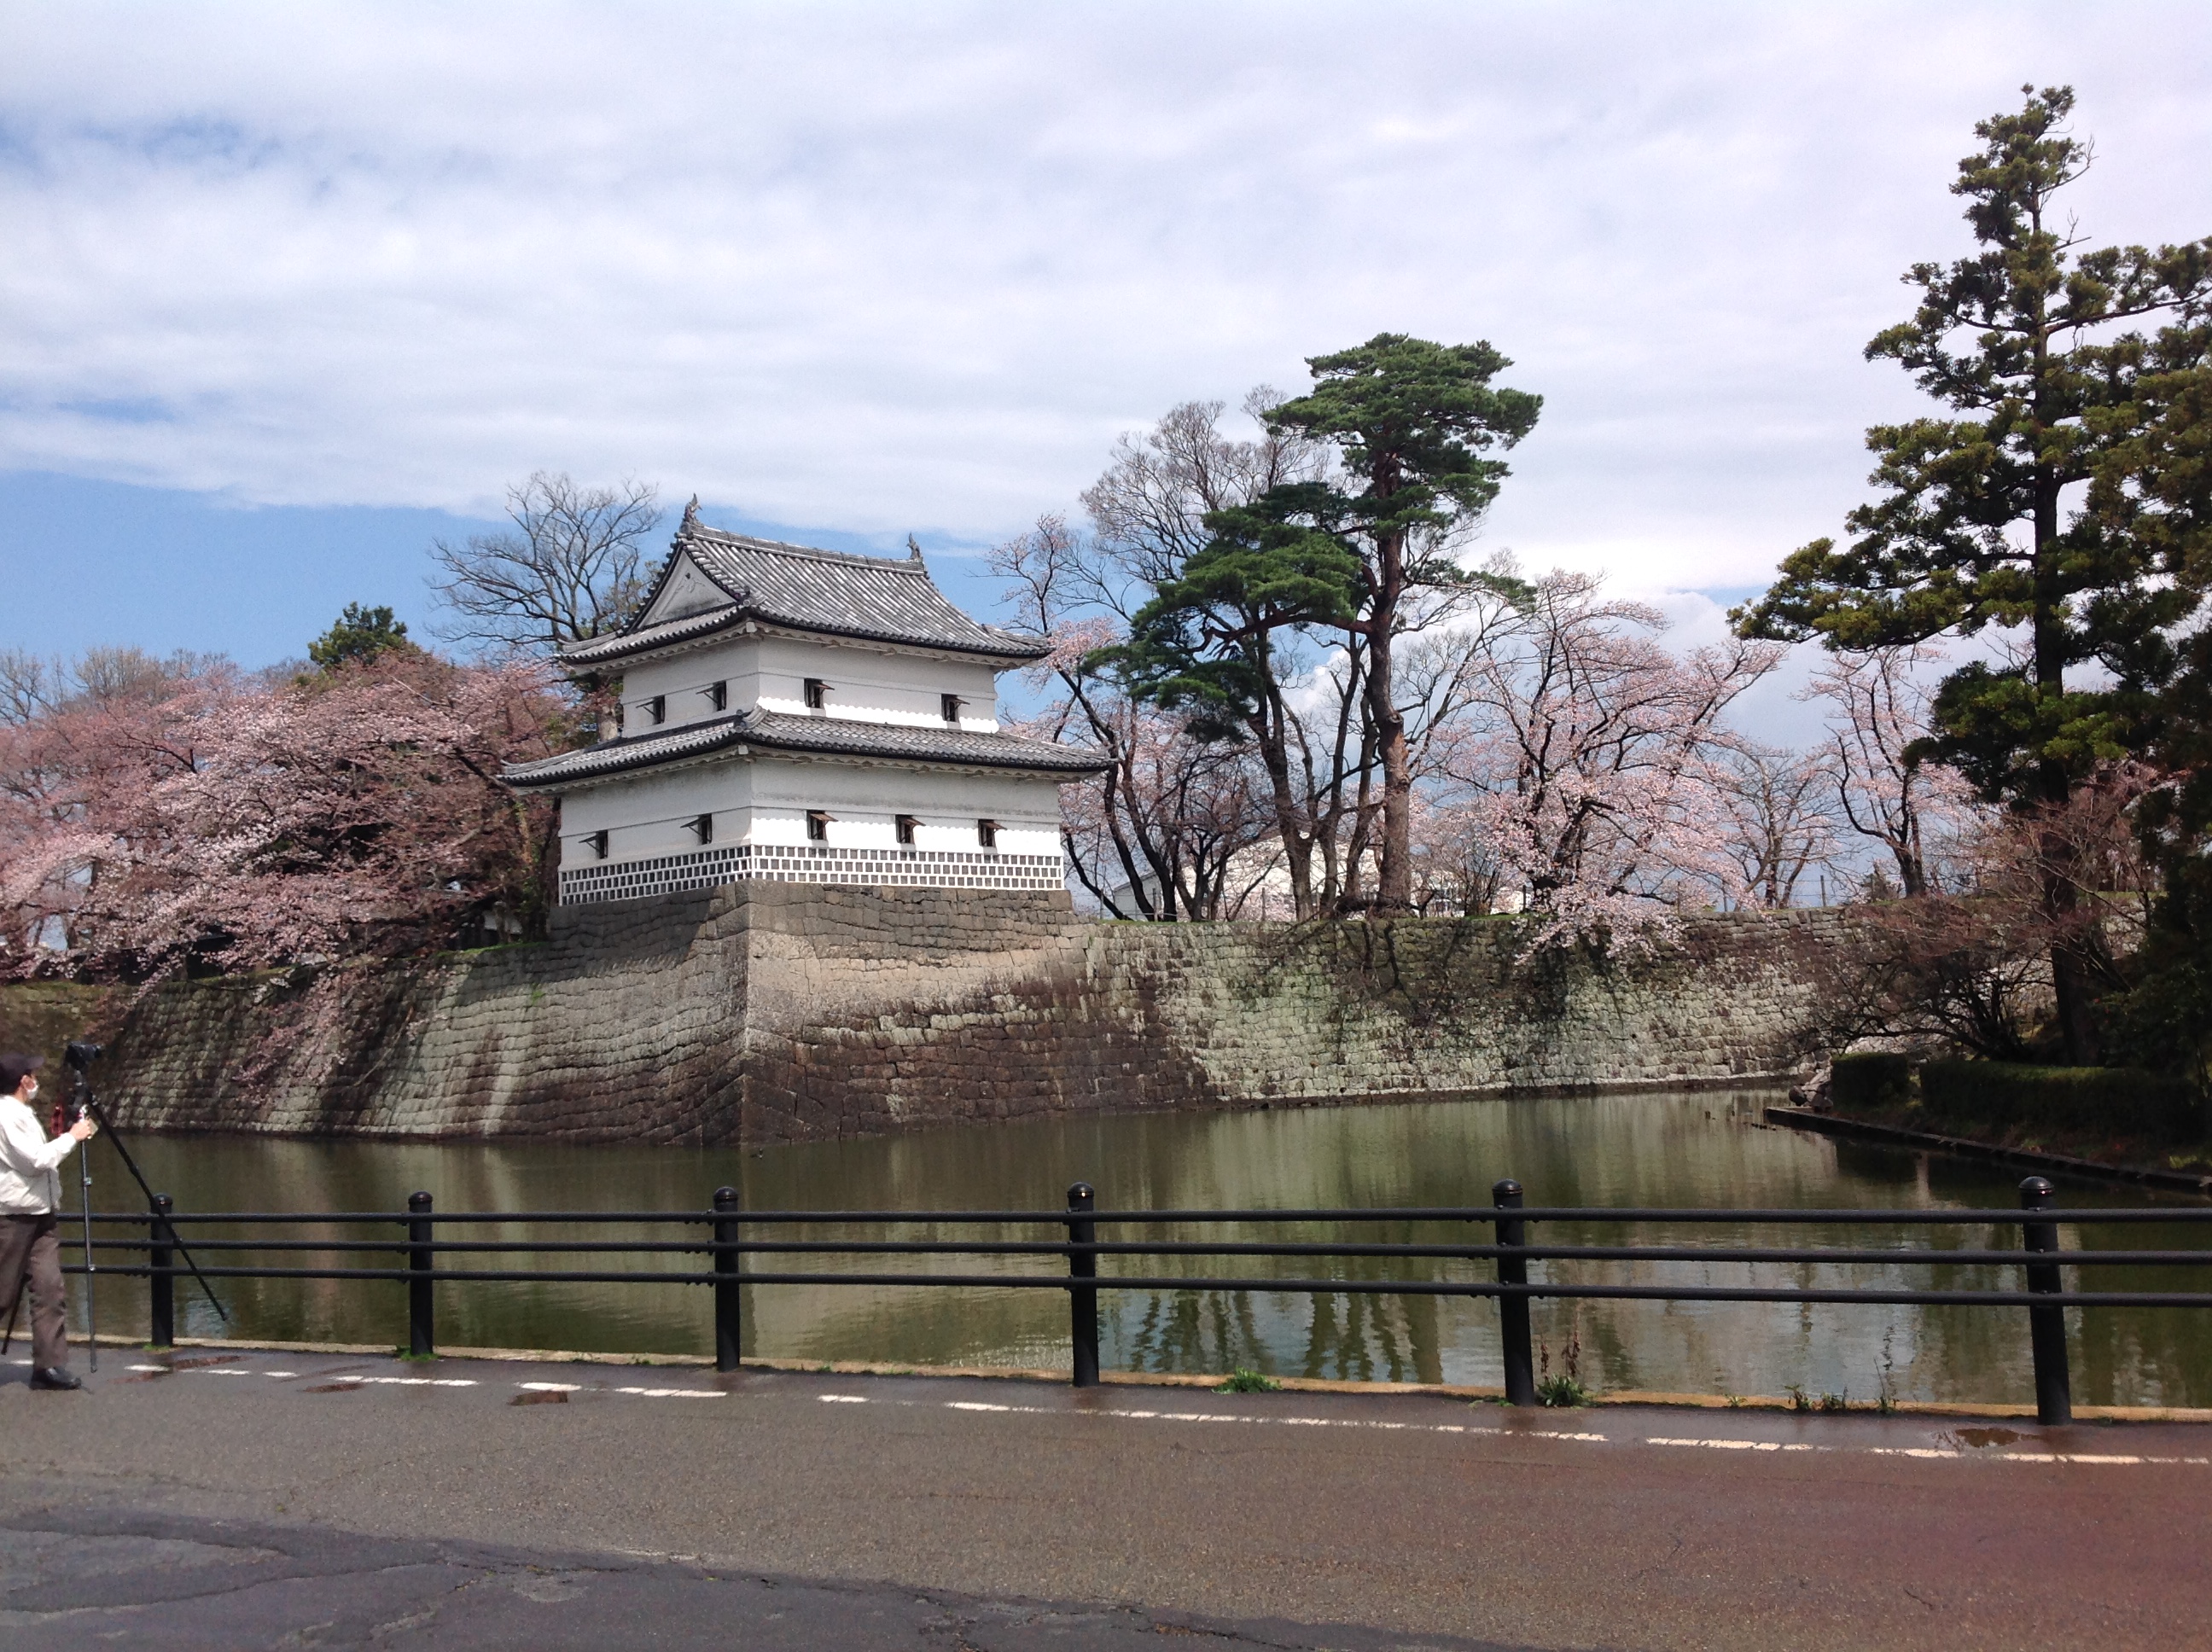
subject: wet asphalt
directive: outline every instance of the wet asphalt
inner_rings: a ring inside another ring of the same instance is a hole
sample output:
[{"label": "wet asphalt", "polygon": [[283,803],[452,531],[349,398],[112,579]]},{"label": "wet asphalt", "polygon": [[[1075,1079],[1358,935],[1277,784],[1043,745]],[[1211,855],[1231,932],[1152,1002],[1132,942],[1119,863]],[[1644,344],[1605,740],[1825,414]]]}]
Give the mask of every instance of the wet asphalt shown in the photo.
[{"label": "wet asphalt", "polygon": [[110,1349],[82,1394],[31,1393],[22,1367],[0,1366],[0,1643],[11,1647],[808,1647],[1085,1649],[1176,1644],[1300,1648],[1996,1648],[2063,1640],[2115,1648],[2212,1646],[2212,1426],[2145,1424],[2043,1430],[2015,1423],[1624,1407],[1522,1414],[1437,1396],[1281,1394],[775,1372],[193,1351],[159,1358]]}]

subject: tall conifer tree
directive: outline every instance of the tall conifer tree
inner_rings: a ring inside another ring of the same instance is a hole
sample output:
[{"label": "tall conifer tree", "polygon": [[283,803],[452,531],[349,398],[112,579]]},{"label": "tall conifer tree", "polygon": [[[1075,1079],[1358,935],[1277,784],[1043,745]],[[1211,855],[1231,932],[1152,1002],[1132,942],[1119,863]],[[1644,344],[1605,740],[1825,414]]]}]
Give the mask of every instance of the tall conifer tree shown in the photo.
[{"label": "tall conifer tree", "polygon": [[[2091,147],[2065,131],[2073,91],[2028,87],[2021,110],[1979,122],[1980,150],[1961,160],[1954,185],[1981,251],[1951,264],[1917,264],[1904,279],[1920,296],[1915,315],[1869,343],[1868,358],[1896,360],[1950,414],[1869,429],[1881,498],[1850,513],[1848,546],[1822,538],[1790,555],[1764,598],[1732,616],[1743,635],[1792,640],[1818,636],[1833,649],[1858,650],[2001,629],[2020,644],[2002,664],[1968,664],[1941,685],[1929,756],[1957,765],[1988,799],[2029,814],[2056,811],[2097,767],[2141,746],[2156,689],[2173,671],[2172,633],[2198,606],[2203,548],[2176,515],[2159,474],[2172,404],[2142,395],[2147,362],[2200,319],[2212,282],[2212,242],[2087,248],[2054,200],[2089,167]],[[2087,958],[2070,941],[2053,951],[2058,1019],[2069,1060],[2092,1057]],[[2076,889],[2054,834],[2043,893],[2048,916],[2066,918]],[[2134,324],[2156,316],[2172,323],[2154,344]]]},{"label": "tall conifer tree", "polygon": [[1540,397],[1492,384],[1511,362],[1486,342],[1450,346],[1387,332],[1352,349],[1309,359],[1315,388],[1267,413],[1269,426],[1335,446],[1342,476],[1304,500],[1277,500],[1287,521],[1304,520],[1356,550],[1362,565],[1357,613],[1347,626],[1368,645],[1367,700],[1383,773],[1382,823],[1376,904],[1384,910],[1409,911],[1412,902],[1412,776],[1404,713],[1397,702],[1394,649],[1407,593],[1421,586],[1462,584],[1471,576],[1452,557],[1454,534],[1480,518],[1510,471],[1492,451],[1511,448],[1534,428],[1541,409]]}]

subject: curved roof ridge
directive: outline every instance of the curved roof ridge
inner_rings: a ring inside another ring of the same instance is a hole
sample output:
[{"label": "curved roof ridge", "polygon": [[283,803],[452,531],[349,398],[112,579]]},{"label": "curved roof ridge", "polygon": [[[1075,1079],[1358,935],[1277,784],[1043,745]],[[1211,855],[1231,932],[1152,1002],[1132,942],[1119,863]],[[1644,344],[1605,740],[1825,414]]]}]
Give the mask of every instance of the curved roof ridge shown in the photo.
[{"label": "curved roof ridge", "polygon": [[[1050,650],[1044,641],[975,620],[946,598],[918,555],[894,559],[797,545],[713,529],[687,520],[637,616],[618,633],[570,645],[562,651],[564,663],[586,669],[690,643],[746,618],[824,636],[949,651],[1018,665],[1040,658]],[[682,560],[686,562],[728,598],[727,603],[648,624],[642,623]]]},{"label": "curved roof ridge", "polygon": [[680,538],[686,540],[726,541],[750,550],[793,555],[807,559],[857,565],[874,570],[929,577],[925,563],[918,556],[885,557],[859,552],[848,552],[780,541],[696,525]]}]

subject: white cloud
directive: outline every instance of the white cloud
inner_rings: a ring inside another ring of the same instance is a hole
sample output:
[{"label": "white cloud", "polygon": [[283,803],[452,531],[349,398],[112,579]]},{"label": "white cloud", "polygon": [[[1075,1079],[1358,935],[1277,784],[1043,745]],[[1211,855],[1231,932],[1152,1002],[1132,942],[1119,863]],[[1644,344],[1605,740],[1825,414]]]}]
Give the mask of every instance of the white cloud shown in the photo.
[{"label": "white cloud", "polygon": [[2086,229],[2100,239],[2169,240],[2211,231],[2211,17],[2184,6],[1589,7],[1443,4],[1354,7],[111,6],[13,7],[0,25],[0,465],[222,491],[245,501],[490,507],[506,482],[541,466],[652,478],[764,519],[987,540],[1073,499],[1115,434],[1187,398],[1303,383],[1299,358],[1389,329],[1498,343],[1547,405],[1489,531],[1530,566],[1602,567],[1638,590],[1751,586],[1859,495],[1863,424],[1914,403],[1901,374],[1858,360],[1864,338],[1902,312],[1904,264],[1964,249],[1947,179],[1978,116],[2012,104],[2022,80],[2074,82],[2101,162],[2078,192]]}]

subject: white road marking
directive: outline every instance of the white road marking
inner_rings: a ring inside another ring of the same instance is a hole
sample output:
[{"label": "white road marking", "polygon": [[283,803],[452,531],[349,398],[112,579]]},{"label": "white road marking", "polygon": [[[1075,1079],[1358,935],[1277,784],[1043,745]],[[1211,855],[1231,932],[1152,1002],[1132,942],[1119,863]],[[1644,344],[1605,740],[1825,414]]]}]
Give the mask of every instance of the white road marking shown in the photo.
[{"label": "white road marking", "polygon": [[661,1398],[720,1398],[725,1396],[721,1390],[694,1390],[663,1388],[622,1387],[612,1390],[617,1393],[641,1397]]},{"label": "white road marking", "polygon": [[[1353,1418],[1139,1410],[1071,1412],[1058,1407],[1005,1405],[971,1401],[948,1401],[945,1408],[961,1412],[1181,1422],[1264,1424],[1279,1426],[1360,1429],[1519,1437],[1577,1443],[1634,1443],[1635,1440],[1587,1431],[1522,1430],[1458,1424],[1426,1424]],[[2212,1466],[2210,1457],[2080,1454],[1978,1452],[1960,1449],[1848,1446],[1711,1437],[1644,1436],[1644,1445],[1763,1454],[1838,1453],[1952,1461],[2075,1462],[2094,1465],[2166,1465]]]},{"label": "white road marking", "polygon": [[2066,1454],[2065,1460],[2070,1462],[2128,1465],[2142,1463],[2147,1460],[2140,1455],[2115,1455]]},{"label": "white road marking", "polygon": [[[1600,1433],[1303,1416],[1142,1410],[1069,1412],[1059,1407],[958,1400],[945,1402],[945,1408],[960,1412],[1205,1423],[1225,1423],[1522,1437],[1583,1443],[1634,1443]],[[1644,1436],[1645,1446],[1763,1453],[1838,1453],[1957,1462],[1988,1461],[2100,1466],[2212,1466],[2212,1456],[1973,1450],[1961,1448],[1844,1446],[1710,1437]],[[331,1373],[344,1383],[463,1388],[480,1386],[475,1379],[366,1376]],[[724,1391],[663,1388],[622,1387],[603,1391],[644,1398],[723,1398]],[[180,1374],[292,1379],[301,1374],[289,1370],[187,1366]],[[525,1391],[568,1393],[585,1392],[583,1384],[525,1381],[514,1385]],[[869,1396],[824,1393],[816,1397],[823,1403],[868,1404]],[[125,1368],[135,1373],[174,1373],[172,1366],[141,1364]],[[12,1364],[27,1367],[29,1359],[14,1359]]]}]

